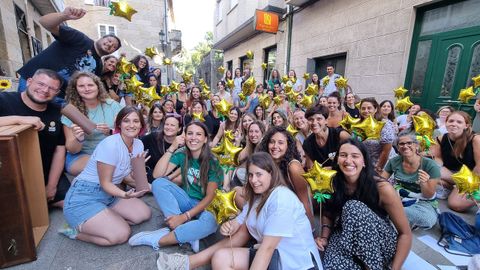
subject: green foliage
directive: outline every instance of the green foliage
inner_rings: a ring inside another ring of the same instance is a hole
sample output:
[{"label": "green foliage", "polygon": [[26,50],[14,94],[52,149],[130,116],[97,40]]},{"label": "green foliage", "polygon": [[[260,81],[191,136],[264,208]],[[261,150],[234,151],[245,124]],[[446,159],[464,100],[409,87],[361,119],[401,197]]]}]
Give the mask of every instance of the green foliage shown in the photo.
[{"label": "green foliage", "polygon": [[204,39],[195,46],[193,50],[188,51],[183,47],[181,52],[178,56],[175,64],[181,73],[188,72],[195,74],[197,69],[200,65],[203,58],[205,56],[212,50],[213,44],[213,32],[206,32]]}]

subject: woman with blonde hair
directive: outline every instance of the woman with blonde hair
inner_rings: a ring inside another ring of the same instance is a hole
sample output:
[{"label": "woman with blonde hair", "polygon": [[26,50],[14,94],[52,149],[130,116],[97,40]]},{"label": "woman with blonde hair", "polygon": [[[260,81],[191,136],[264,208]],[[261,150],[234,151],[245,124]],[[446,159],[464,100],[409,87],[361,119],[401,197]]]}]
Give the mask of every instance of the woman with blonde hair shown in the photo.
[{"label": "woman with blonde hair", "polygon": [[89,135],[79,126],[75,124],[65,116],[61,118],[65,135],[65,144],[67,152],[65,164],[65,170],[70,174],[74,176],[78,175],[86,165],[97,144],[112,133],[111,131],[114,127],[115,117],[121,109],[121,105],[117,102],[111,99],[105,89],[99,77],[89,72],[78,72],[73,75],[69,82],[66,92],[66,102],[75,106],[82,113],[96,124],[96,129]]}]

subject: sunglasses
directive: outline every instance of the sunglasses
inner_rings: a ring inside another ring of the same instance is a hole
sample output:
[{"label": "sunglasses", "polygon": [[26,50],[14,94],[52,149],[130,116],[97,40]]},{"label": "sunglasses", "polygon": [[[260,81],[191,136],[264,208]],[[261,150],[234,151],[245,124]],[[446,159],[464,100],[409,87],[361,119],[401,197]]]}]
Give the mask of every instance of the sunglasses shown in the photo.
[{"label": "sunglasses", "polygon": [[415,143],[412,141],[408,141],[410,142],[400,142],[399,141],[398,146],[402,147],[405,146],[411,146]]}]

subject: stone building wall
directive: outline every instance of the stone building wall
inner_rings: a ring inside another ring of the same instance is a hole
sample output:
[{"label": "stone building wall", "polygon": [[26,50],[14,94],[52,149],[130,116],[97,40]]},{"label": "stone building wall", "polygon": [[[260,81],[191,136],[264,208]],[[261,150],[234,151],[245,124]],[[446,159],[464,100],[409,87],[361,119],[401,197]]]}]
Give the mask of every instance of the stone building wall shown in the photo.
[{"label": "stone building wall", "polygon": [[[392,89],[404,84],[405,76],[417,7],[434,2],[430,0],[340,0],[332,1],[320,0],[302,9],[293,15],[293,24],[290,68],[295,70],[299,77],[306,71],[307,59],[313,59],[346,52],[346,66],[345,77],[349,79],[349,83],[360,96],[366,96],[374,93],[378,100],[392,98]],[[233,60],[233,68],[239,67],[239,60],[249,48],[255,53],[254,63],[256,79],[263,80],[263,73],[260,66],[263,61],[263,49],[277,43],[276,68],[285,75],[286,39],[286,21],[282,21],[279,27],[285,33],[279,32],[275,35],[264,33],[258,35],[224,52],[224,62]]]},{"label": "stone building wall", "polygon": [[70,6],[80,7],[87,10],[87,14],[81,20],[69,21],[68,25],[85,33],[91,38],[95,40],[99,38],[99,24],[110,25],[114,25],[116,29],[116,33],[122,42],[122,47],[119,52],[125,52],[128,59],[132,59],[135,55],[144,53],[145,48],[155,46],[161,51],[159,33],[164,27],[164,0],[131,0],[127,2],[137,11],[132,17],[132,21],[130,22],[124,18],[115,16],[109,15],[109,8],[85,4],[84,1],[72,0],[65,0],[65,5]]}]

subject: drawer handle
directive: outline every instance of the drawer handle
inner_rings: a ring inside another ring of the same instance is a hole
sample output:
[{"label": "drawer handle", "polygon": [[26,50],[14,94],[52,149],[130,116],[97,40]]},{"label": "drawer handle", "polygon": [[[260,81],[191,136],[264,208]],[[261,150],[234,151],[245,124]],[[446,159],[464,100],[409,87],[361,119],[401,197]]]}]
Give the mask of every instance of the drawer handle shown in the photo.
[{"label": "drawer handle", "polygon": [[16,240],[15,239],[11,239],[10,241],[10,245],[7,250],[13,255],[16,256],[18,253]]}]

